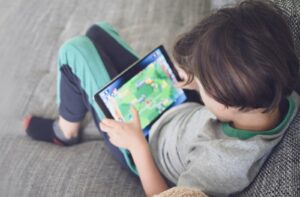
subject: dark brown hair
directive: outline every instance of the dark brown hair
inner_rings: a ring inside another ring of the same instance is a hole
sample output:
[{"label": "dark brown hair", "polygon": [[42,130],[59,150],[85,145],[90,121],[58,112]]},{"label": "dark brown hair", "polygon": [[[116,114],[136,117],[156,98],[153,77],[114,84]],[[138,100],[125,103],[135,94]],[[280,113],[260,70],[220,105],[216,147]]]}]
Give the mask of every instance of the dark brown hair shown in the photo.
[{"label": "dark brown hair", "polygon": [[297,77],[299,64],[295,53],[291,34],[285,20],[286,14],[271,2],[253,1],[243,1],[234,7],[221,9],[207,17],[198,24],[190,31],[181,35],[174,45],[173,55],[179,66],[189,75],[187,83],[191,82],[195,76],[199,79],[203,87],[208,94],[217,101],[227,106],[236,107],[243,111],[259,108],[265,108],[264,112],[271,111],[274,107],[278,106],[282,99],[291,94]]}]

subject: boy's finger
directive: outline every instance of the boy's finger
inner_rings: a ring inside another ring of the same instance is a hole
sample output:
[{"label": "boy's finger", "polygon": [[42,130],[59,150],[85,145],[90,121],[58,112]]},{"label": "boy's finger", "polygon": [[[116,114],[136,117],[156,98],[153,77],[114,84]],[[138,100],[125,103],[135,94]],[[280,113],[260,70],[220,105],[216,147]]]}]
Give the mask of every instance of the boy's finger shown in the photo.
[{"label": "boy's finger", "polygon": [[117,117],[118,115],[118,119],[120,115],[121,117],[121,113],[118,105],[116,103],[114,106],[114,110]]},{"label": "boy's finger", "polygon": [[110,127],[109,127],[105,124],[102,122],[99,123],[100,128],[103,132],[107,132],[112,128]]},{"label": "boy's finger", "polygon": [[106,134],[110,137],[114,135],[114,133],[117,133],[117,130],[115,128],[107,126],[106,124],[100,123],[100,128],[103,132],[108,133]]},{"label": "boy's finger", "polygon": [[109,127],[119,127],[120,125],[119,126],[120,123],[112,119],[109,119],[105,118],[102,120],[102,124],[103,123]]},{"label": "boy's finger", "polygon": [[136,108],[132,106],[131,108],[131,112],[133,117],[133,121],[136,121],[134,122],[138,121],[139,123],[139,114]]}]

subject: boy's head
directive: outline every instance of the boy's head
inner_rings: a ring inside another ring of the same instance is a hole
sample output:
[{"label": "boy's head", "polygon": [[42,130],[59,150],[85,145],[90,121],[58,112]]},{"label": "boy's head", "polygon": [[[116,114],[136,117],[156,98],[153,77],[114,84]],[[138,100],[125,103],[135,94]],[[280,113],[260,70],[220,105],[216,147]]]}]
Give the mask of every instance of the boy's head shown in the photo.
[{"label": "boy's head", "polygon": [[175,60],[180,68],[187,74],[187,83],[198,82],[200,93],[204,103],[213,111],[219,110],[211,106],[219,104],[226,107],[232,107],[244,112],[256,109],[263,109],[263,112],[270,112],[278,106],[282,99],[291,94],[298,74],[298,60],[295,54],[291,34],[285,20],[284,13],[271,2],[253,1],[244,1],[234,7],[221,9],[204,19],[190,31],[182,35],[175,44],[173,53]]}]

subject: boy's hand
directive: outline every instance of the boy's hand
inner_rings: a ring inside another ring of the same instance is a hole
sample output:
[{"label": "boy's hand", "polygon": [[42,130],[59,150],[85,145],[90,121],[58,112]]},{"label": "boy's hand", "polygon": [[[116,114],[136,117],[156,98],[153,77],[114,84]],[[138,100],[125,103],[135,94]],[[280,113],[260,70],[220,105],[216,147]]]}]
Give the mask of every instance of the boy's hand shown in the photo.
[{"label": "boy's hand", "polygon": [[101,129],[102,130],[108,134],[111,143],[118,147],[127,149],[130,151],[136,147],[139,147],[141,143],[147,143],[146,139],[143,134],[141,127],[140,122],[138,111],[134,108],[132,106],[131,111],[133,119],[129,122],[121,122],[111,119],[104,118],[99,124]]},{"label": "boy's hand", "polygon": [[103,119],[100,123],[100,128],[108,134],[110,138],[110,142],[116,146],[128,149],[131,153],[134,162],[137,168],[139,175],[141,181],[144,189],[147,196],[152,196],[168,189],[167,185],[164,179],[156,166],[151,154],[150,149],[145,138],[141,129],[140,121],[138,111],[134,108],[132,108],[131,111],[133,119],[129,123],[121,122],[111,119]]}]

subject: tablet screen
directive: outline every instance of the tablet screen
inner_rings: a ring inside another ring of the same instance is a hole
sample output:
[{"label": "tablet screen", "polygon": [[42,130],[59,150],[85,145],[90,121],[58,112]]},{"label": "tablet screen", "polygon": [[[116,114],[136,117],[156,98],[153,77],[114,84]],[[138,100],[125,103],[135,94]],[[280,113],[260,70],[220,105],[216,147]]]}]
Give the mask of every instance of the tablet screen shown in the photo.
[{"label": "tablet screen", "polygon": [[[172,106],[180,104],[186,100],[186,96],[182,89],[175,88],[174,85],[177,81],[176,77],[168,60],[169,60],[164,53],[161,48],[158,48],[149,54],[136,65],[139,71],[127,81],[128,75],[123,74],[108,86],[99,92],[99,96],[106,106],[114,119],[121,120],[126,122],[131,120],[132,116],[130,109],[132,105],[138,110],[140,118],[142,129],[146,132],[153,121],[159,117],[164,111]],[[128,70],[127,73],[133,72],[133,70]]]}]

